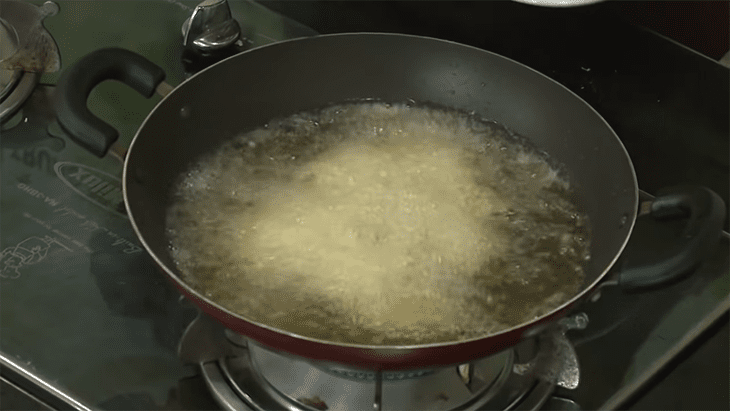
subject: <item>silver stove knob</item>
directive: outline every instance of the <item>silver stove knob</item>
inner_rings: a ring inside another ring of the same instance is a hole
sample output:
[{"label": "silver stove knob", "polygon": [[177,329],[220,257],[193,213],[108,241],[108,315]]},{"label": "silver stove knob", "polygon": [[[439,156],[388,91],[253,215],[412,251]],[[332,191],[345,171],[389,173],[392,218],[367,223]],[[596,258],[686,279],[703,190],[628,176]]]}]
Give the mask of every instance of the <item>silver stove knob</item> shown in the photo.
[{"label": "silver stove knob", "polygon": [[241,30],[237,21],[233,19],[230,10],[227,0],[206,0],[197,5],[191,16],[184,23],[182,29],[184,47],[203,54],[211,54],[226,48],[232,45],[239,40],[241,34]]}]

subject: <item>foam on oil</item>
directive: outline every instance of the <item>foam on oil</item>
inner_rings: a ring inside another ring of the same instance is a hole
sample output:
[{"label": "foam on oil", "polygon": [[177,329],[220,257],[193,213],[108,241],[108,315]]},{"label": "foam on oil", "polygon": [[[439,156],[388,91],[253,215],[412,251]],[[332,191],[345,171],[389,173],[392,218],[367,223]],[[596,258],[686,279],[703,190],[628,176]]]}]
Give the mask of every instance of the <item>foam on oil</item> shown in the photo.
[{"label": "foam on oil", "polygon": [[589,257],[589,234],[586,217],[575,210],[568,183],[546,158],[512,137],[497,124],[477,121],[473,116],[447,109],[366,102],[336,106],[283,119],[243,135],[204,158],[182,177],[167,219],[172,255],[186,282],[216,302],[249,319],[301,335],[333,341],[376,345],[413,344],[459,340],[487,335],[530,320],[552,310],[577,293],[584,279],[583,264]]}]

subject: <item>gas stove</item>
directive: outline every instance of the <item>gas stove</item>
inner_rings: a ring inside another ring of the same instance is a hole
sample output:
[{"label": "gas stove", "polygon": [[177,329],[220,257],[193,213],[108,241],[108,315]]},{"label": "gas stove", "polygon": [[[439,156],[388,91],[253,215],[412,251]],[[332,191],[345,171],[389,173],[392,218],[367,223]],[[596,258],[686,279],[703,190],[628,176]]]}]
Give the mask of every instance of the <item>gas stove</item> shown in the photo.
[{"label": "gas stove", "polygon": [[[287,409],[291,410],[356,409],[528,409],[616,409],[630,403],[706,330],[712,328],[730,308],[730,279],[728,275],[728,234],[724,234],[712,257],[689,278],[663,289],[627,295],[608,280],[589,301],[537,339],[487,358],[449,367],[391,372],[354,369],[335,364],[314,363],[272,350],[221,327],[190,304],[157,269],[136,238],[126,216],[121,195],[121,163],[113,157],[97,158],[72,143],[56,124],[52,105],[58,73],[51,58],[42,66],[9,73],[14,82],[3,99],[23,87],[29,90],[2,118],[1,194],[0,359],[3,402],[11,395],[28,409]],[[44,32],[45,50],[57,43],[61,71],[92,50],[115,46],[137,51],[165,69],[169,84],[180,84],[196,67],[195,52],[205,55],[212,41],[198,41],[207,33],[191,19],[198,1],[114,2],[75,1],[31,2],[36,33]],[[234,1],[213,39],[229,39],[236,52],[280,40],[317,34],[313,29],[250,1]],[[120,143],[126,146],[157,100],[145,100],[118,84],[101,84],[89,98],[90,108],[120,129]],[[586,80],[590,70],[600,73],[603,67],[586,65],[578,72],[545,70],[571,88],[589,84],[602,99],[594,101],[621,124],[613,124],[631,152],[633,117],[623,122],[600,87],[600,79]],[[677,228],[640,218],[625,253],[648,258],[670,242]],[[684,56],[688,51],[662,38],[666,49]],[[0,11],[9,10],[10,1],[0,0]],[[697,163],[664,167],[702,168]],[[712,130],[712,124],[698,124],[700,130]],[[642,200],[652,197],[642,190]]]}]

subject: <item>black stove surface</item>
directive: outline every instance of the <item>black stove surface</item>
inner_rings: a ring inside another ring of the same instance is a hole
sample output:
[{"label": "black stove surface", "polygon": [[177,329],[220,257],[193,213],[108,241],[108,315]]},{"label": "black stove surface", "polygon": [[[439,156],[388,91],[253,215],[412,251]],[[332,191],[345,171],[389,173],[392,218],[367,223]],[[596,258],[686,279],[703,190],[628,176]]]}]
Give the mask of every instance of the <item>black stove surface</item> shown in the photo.
[{"label": "black stove surface", "polygon": [[[124,409],[212,409],[216,408],[195,370],[179,361],[176,344],[197,311],[159,274],[139,244],[120,204],[121,164],[112,158],[98,159],[79,148],[51,126],[54,115],[50,106],[58,74],[46,74],[14,125],[7,122],[2,131],[1,231],[2,273],[0,292],[0,351],[3,386],[16,385],[55,408]],[[714,189],[728,203],[728,68],[655,34],[621,22],[606,4],[568,10],[541,9],[509,2],[450,3],[440,2],[377,3],[348,5],[332,2],[266,4],[323,33],[345,31],[390,31],[428,35],[471,44],[513,58],[565,84],[598,110],[622,138],[635,164],[640,187],[650,193],[670,184],[700,184]],[[569,331],[581,365],[581,381],[576,390],[558,389],[555,397],[571,399],[585,409],[621,408],[632,402],[703,332],[713,327],[729,308],[728,239],[725,235],[712,258],[689,279],[664,289],[641,294],[623,294],[615,287],[602,287],[600,298],[581,307],[591,321],[586,329]],[[102,47],[117,46],[137,51],[166,69],[168,81],[174,85],[184,80],[180,26],[197,2],[171,1],[59,2],[60,12],[45,24],[58,43],[64,69],[86,53]],[[136,129],[158,100],[145,100],[121,85],[101,84],[89,99],[90,107],[121,130],[121,144],[128,144]],[[253,45],[315,33],[253,3],[232,0],[230,7]],[[626,252],[644,256],[659,248],[678,230],[640,219]],[[728,370],[727,356],[707,367]],[[727,377],[718,383],[725,392],[718,400],[727,403]]]}]

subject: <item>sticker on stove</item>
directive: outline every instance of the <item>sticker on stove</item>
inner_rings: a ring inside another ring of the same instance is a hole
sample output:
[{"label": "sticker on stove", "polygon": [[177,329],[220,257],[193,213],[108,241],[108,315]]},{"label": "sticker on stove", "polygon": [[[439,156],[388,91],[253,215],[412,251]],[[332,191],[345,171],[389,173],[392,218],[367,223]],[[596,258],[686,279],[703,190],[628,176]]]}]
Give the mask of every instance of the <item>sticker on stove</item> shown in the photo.
[{"label": "sticker on stove", "polygon": [[32,197],[40,199],[51,206],[57,206],[59,203],[59,201],[46,195],[46,194],[23,183],[18,183],[17,187]]},{"label": "sticker on stove", "polygon": [[[22,213],[23,217],[27,218],[32,221],[49,230],[61,238],[66,240],[80,249],[88,253],[94,252],[87,243],[91,234],[101,234],[97,239],[107,238],[111,246],[119,249],[126,254],[140,253],[143,249],[134,241],[130,240],[103,226],[72,208],[61,204],[52,211],[53,218],[47,220],[43,220],[36,217],[27,212]],[[74,236],[68,234],[55,227],[59,224],[68,225],[73,225]],[[96,241],[95,247],[101,245]]]},{"label": "sticker on stove", "polygon": [[38,237],[34,236],[25,239],[16,245],[8,247],[1,252],[0,257],[0,269],[1,267],[0,277],[14,279],[20,276],[20,269],[25,266],[32,265],[44,260],[53,245],[57,245],[71,252],[72,250],[56,239],[50,236]]},{"label": "sticker on stove", "polygon": [[58,162],[53,166],[57,176],[70,188],[87,200],[101,207],[106,210],[122,217],[127,218],[122,193],[121,181],[118,177],[85,165],[71,162]]}]

